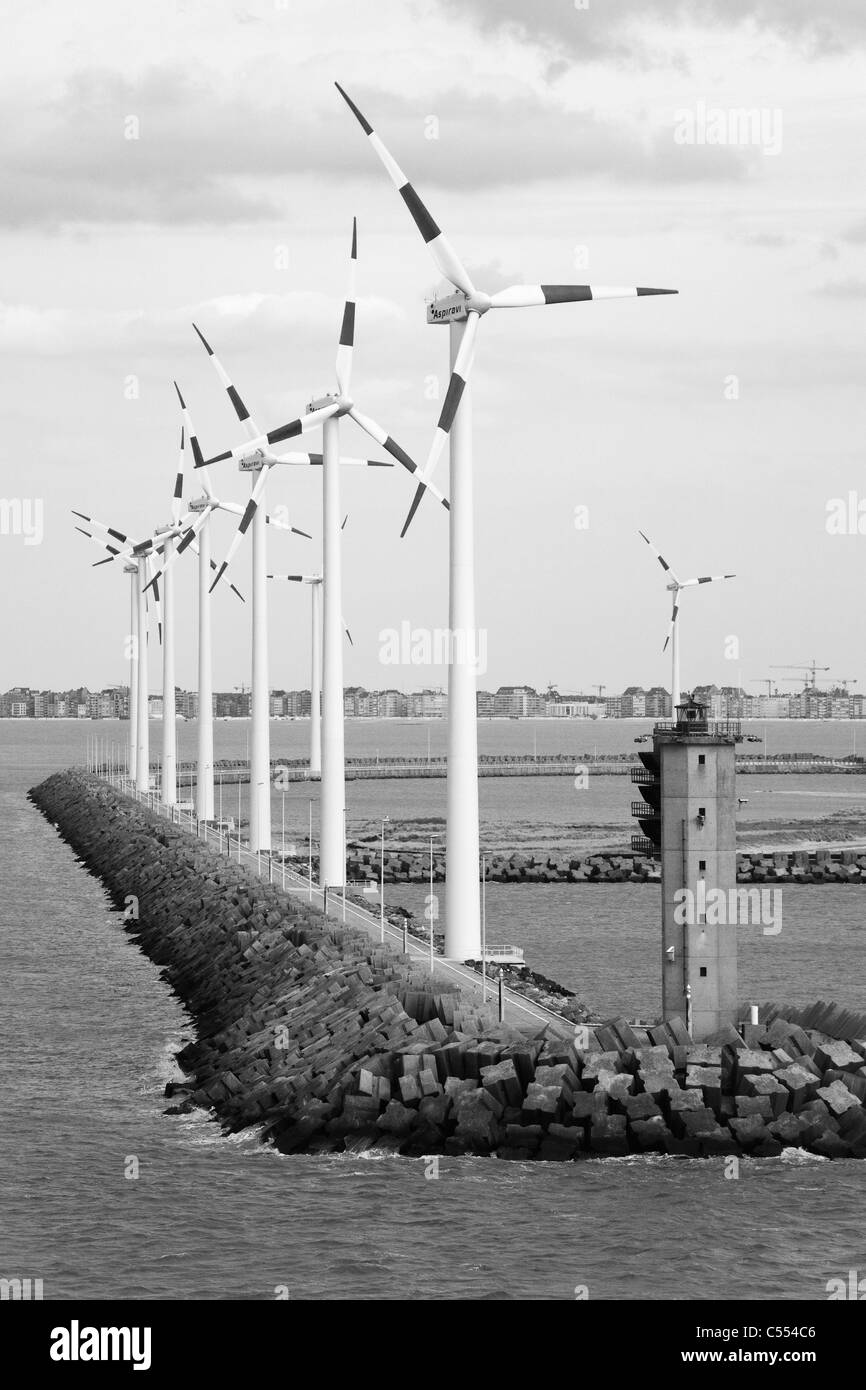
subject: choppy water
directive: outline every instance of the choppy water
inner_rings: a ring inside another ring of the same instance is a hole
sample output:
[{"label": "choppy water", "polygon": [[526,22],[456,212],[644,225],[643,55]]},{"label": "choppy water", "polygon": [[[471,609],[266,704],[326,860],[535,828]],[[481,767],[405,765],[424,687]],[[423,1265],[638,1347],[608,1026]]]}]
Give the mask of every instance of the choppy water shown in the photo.
[{"label": "choppy water", "polygon": [[[2,896],[0,900],[0,1052],[4,1066],[4,1122],[0,1130],[0,1276],[43,1278],[46,1297],[269,1298],[283,1285],[293,1298],[572,1298],[582,1284],[591,1298],[708,1299],[823,1299],[828,1279],[866,1268],[863,1228],[866,1165],[799,1157],[741,1164],[739,1180],[726,1180],[724,1162],[632,1158],[568,1166],[440,1159],[438,1179],[426,1179],[424,1161],[281,1157],[249,1137],[225,1139],[204,1116],[166,1117],[162,1092],[189,1022],[153,966],[128,943],[100,888],[24,798],[26,787],[80,756],[84,733],[77,725],[0,725]],[[653,890],[620,885],[610,890],[574,890],[567,933],[556,925],[555,898],[567,889],[501,889],[491,912],[520,911],[526,945],[539,968],[630,1012],[651,996],[656,967],[651,933],[644,923]],[[743,971],[764,994],[809,998],[824,992],[865,1009],[861,916],[855,889],[804,889],[781,937],[743,949]],[[509,782],[515,814],[531,821],[517,790],[534,784]],[[140,1176],[125,1177],[134,1157]]]}]

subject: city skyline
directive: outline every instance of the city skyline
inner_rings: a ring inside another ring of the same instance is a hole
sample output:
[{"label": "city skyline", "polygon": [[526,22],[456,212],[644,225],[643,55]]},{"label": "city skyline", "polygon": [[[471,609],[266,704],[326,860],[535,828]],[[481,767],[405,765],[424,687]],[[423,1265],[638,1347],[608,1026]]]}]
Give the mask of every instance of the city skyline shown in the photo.
[{"label": "city skyline", "polygon": [[[506,686],[493,691],[478,688],[476,706],[478,718],[572,718],[576,719],[669,718],[673,712],[670,692],[663,687],[627,686],[620,695],[542,691],[526,685]],[[785,694],[777,690],[755,695],[737,686],[696,685],[691,695],[706,704],[710,717],[718,719],[866,719],[866,694],[854,694],[839,686],[828,690],[806,686],[802,691]],[[128,718],[129,686],[115,686],[92,692],[86,687],[70,687],[63,691],[34,691],[18,685],[0,695],[0,718]],[[448,693],[440,685],[405,692],[393,687],[372,690],[359,686],[343,686],[344,715],[348,718],[446,718]],[[311,689],[288,690],[272,687],[269,693],[271,718],[310,718]],[[213,715],[218,718],[249,717],[250,688],[239,686],[213,693]],[[198,694],[178,686],[176,690],[176,717],[196,718],[198,710]],[[162,718],[162,695],[150,693],[148,703],[149,718]]]}]

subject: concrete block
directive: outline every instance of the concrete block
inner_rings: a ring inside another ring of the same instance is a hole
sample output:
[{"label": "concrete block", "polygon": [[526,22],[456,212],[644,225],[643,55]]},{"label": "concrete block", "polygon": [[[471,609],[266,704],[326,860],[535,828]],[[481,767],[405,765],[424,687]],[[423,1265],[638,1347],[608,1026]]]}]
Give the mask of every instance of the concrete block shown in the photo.
[{"label": "concrete block", "polygon": [[817,1045],[814,1056],[815,1062],[823,1072],[830,1068],[835,1070],[856,1073],[863,1064],[863,1058],[846,1042],[842,1041],[830,1042]]},{"label": "concrete block", "polygon": [[756,1114],[732,1118],[728,1123],[731,1132],[744,1149],[750,1149],[765,1141],[768,1136],[768,1131],[763,1117]]},{"label": "concrete block", "polygon": [[853,1108],[861,1108],[859,1099],[840,1081],[835,1081],[829,1086],[817,1088],[817,1097],[826,1104],[831,1115],[838,1119],[846,1111]]},{"label": "concrete block", "polygon": [[663,1117],[659,1115],[630,1121],[629,1128],[633,1142],[639,1152],[666,1152],[668,1144],[672,1138],[671,1133],[664,1121]]}]

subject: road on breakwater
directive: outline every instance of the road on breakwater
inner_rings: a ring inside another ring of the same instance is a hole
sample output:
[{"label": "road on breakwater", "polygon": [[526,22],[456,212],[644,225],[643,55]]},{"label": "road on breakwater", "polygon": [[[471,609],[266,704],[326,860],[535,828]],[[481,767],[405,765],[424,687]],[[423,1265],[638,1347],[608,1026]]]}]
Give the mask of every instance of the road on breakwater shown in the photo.
[{"label": "road on breakwater", "polygon": [[[152,794],[130,792],[121,785],[123,779],[115,779],[112,783],[117,790],[123,790],[193,836],[204,840],[213,849],[245,865],[253,876],[263,878],[326,912],[329,918],[361,928],[375,940],[381,940],[381,919],[333,890],[326,894],[305,877],[265,856],[254,854],[236,838],[219,832],[204,822],[198,822],[193,814],[163,804]],[[480,975],[471,967],[435,954],[431,958],[429,947],[407,933],[406,950],[413,959],[431,969],[433,974],[459,986],[476,1003],[496,1004],[498,981],[489,980],[485,989]],[[535,1001],[525,999],[518,993],[506,987],[503,992],[505,1022],[551,1028],[564,1038],[574,1038],[574,1025]],[[390,944],[402,947],[403,931],[385,918],[384,937]]]}]

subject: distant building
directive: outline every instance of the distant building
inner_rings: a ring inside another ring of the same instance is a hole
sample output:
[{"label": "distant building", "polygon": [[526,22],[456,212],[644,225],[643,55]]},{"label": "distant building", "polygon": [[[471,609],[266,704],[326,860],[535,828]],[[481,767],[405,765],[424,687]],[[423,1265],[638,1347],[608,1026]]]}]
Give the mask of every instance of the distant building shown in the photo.
[{"label": "distant building", "polygon": [[407,697],[402,693],[394,688],[378,692],[378,718],[397,718],[405,716],[407,707]]},{"label": "distant building", "polygon": [[672,717],[672,702],[670,693],[663,688],[657,686],[649,689],[645,696],[645,716],[659,719],[667,719]]},{"label": "distant building", "polygon": [[545,701],[534,688],[526,686],[500,686],[494,697],[494,717],[538,717],[546,713]]},{"label": "distant building", "polygon": [[621,699],[621,717],[628,718],[645,717],[646,711],[646,694],[642,687],[630,686],[623,692]]},{"label": "distant building", "polygon": [[447,714],[447,693],[442,690],[425,689],[408,695],[407,702],[409,717],[418,718],[444,718]]}]

